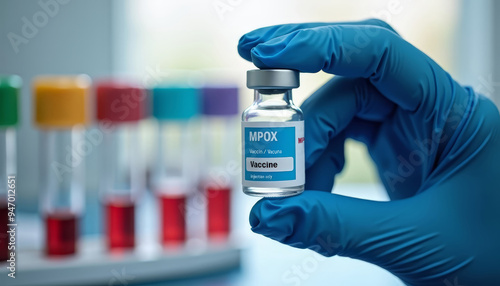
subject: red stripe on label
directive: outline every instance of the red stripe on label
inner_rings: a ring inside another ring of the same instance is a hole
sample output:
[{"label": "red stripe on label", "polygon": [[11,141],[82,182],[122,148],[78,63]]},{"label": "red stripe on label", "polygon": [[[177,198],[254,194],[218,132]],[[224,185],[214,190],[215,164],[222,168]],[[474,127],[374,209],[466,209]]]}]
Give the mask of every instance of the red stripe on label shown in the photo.
[{"label": "red stripe on label", "polygon": [[304,137],[300,137],[299,139],[298,137],[298,142],[299,144],[304,142],[305,138]]}]

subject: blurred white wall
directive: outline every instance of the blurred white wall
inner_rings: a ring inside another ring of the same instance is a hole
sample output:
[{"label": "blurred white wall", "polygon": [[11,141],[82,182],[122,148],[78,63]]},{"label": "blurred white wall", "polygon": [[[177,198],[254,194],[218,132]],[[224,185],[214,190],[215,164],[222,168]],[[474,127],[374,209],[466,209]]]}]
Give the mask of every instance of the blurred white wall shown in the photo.
[{"label": "blurred white wall", "polygon": [[[205,70],[203,75],[209,81],[215,78],[225,77],[244,85],[244,71],[254,66],[240,58],[236,51],[236,46],[240,37],[245,33],[260,27],[285,23],[353,21],[377,17],[387,21],[405,38],[433,58],[446,69],[454,72],[457,67],[455,55],[456,46],[454,42],[459,21],[461,0],[445,0],[441,1],[381,0],[368,1],[360,0],[348,1],[334,0],[330,1],[320,0],[303,1],[299,0],[255,0],[251,1],[239,0],[194,0],[174,1],[152,0],[126,0],[129,28],[126,47],[134,53],[128,54],[128,61],[121,71],[141,77],[148,73],[148,68],[167,72],[172,69]],[[303,100],[331,76],[321,74],[317,75],[304,74],[302,86],[295,93],[296,102],[300,104]],[[241,108],[251,103],[251,96],[244,96]]]}]

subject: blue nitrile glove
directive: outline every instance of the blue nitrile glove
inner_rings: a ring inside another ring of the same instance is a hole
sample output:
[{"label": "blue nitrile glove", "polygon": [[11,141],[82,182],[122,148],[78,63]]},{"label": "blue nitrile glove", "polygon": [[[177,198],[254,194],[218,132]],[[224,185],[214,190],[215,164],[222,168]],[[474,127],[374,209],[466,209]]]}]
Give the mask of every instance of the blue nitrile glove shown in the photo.
[{"label": "blue nitrile glove", "polygon": [[[242,36],[238,48],[240,55],[260,68],[286,68],[312,73],[323,71],[337,75],[306,100],[301,107],[305,115],[306,161],[306,191],[299,196],[277,199],[262,199],[252,208],[250,222],[253,231],[294,247],[311,249],[326,256],[340,255],[359,259],[381,266],[411,285],[500,285],[500,119],[498,110],[491,101],[476,93],[470,88],[461,86],[433,60],[404,40],[386,23],[376,20],[354,23],[323,23],[283,25],[259,29]],[[392,200],[388,202],[375,202],[331,194],[335,174],[342,170],[344,163],[343,146],[346,137],[364,142],[377,166],[380,178]]]}]

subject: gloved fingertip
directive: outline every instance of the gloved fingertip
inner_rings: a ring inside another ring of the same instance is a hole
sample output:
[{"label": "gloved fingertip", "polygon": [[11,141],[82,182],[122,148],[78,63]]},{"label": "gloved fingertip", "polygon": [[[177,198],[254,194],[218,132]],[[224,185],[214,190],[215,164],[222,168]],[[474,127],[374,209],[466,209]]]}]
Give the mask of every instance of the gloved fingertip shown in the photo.
[{"label": "gloved fingertip", "polygon": [[249,219],[250,226],[252,227],[252,230],[260,224],[260,220],[255,213],[255,212],[252,211],[250,214]]},{"label": "gloved fingertip", "polygon": [[266,232],[267,225],[264,221],[271,219],[280,209],[283,202],[283,198],[263,198],[256,203],[252,208],[250,212],[249,221],[252,228],[252,231],[261,234],[265,234],[262,232]]},{"label": "gloved fingertip", "polygon": [[266,199],[264,198],[255,203],[250,212],[249,221],[249,222],[252,228],[252,231],[256,232],[253,230],[260,224],[262,215],[263,205],[266,201]]},{"label": "gloved fingertip", "polygon": [[237,48],[238,52],[239,55],[244,59],[250,61],[252,61],[251,56],[251,50],[254,45],[255,39],[249,38],[250,37],[246,34],[239,39]]},{"label": "gloved fingertip", "polygon": [[270,67],[263,62],[263,58],[265,57],[262,53],[262,51],[260,51],[256,48],[258,47],[253,47],[250,52],[251,56],[251,60],[254,64],[256,66],[260,68],[268,68]]},{"label": "gloved fingertip", "polygon": [[248,47],[251,44],[258,42],[261,37],[260,36],[256,31],[252,31],[248,33],[247,33],[240,37],[239,42],[239,44],[241,44]]}]

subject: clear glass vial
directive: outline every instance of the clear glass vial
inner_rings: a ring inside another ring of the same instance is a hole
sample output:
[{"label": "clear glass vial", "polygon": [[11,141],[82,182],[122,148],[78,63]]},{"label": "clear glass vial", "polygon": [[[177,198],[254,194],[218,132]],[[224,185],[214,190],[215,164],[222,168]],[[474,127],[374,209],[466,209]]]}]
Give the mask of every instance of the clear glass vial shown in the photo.
[{"label": "clear glass vial", "polygon": [[247,87],[254,90],[254,103],[242,113],[243,177],[243,192],[249,195],[267,197],[280,197],[300,194],[304,189],[305,180],[304,153],[304,119],[302,111],[293,103],[291,89],[299,87],[299,72],[294,70],[278,69],[267,69],[263,70],[251,70],[247,72]]}]

